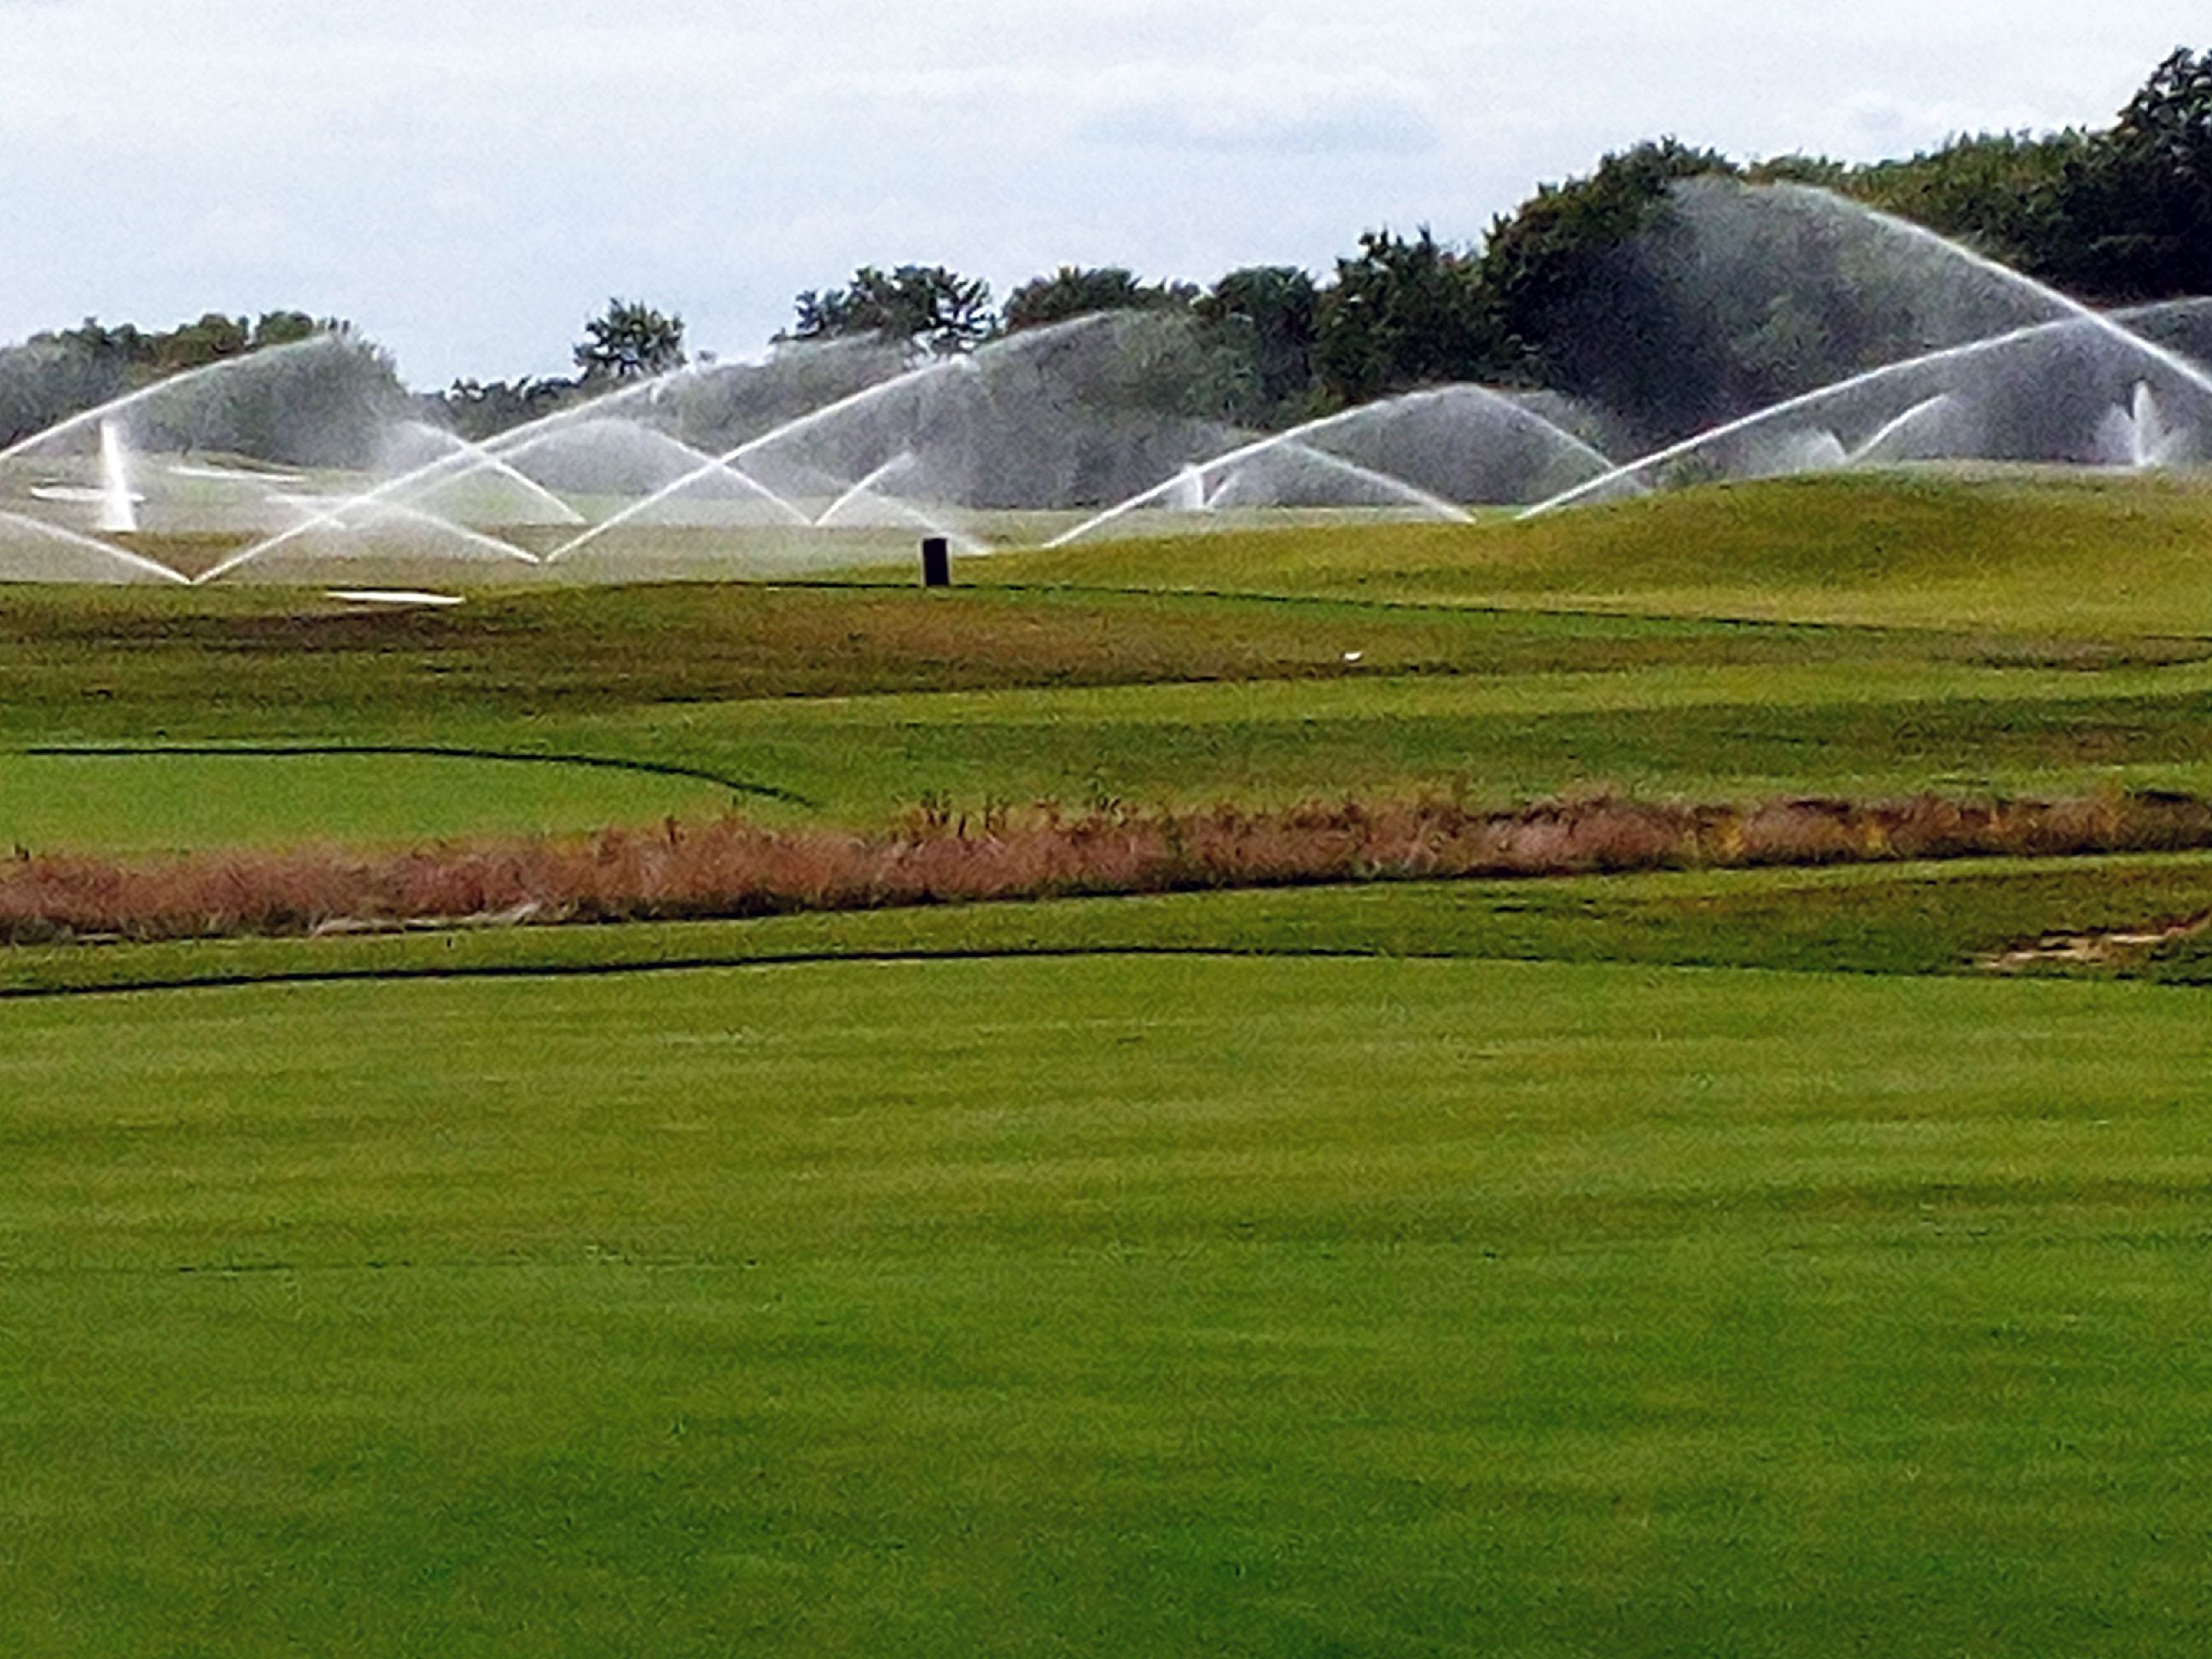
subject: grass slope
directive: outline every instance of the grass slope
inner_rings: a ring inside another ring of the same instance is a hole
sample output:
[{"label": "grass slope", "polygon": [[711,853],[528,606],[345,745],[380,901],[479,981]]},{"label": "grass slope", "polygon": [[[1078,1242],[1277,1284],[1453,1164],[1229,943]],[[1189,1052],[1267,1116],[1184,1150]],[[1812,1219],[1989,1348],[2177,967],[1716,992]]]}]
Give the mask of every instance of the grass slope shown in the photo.
[{"label": "grass slope", "polygon": [[1504,523],[1227,532],[1166,541],[1098,542],[971,563],[975,580],[1363,597],[1405,603],[1604,608],[1654,613],[1921,627],[2155,634],[2211,632],[2212,491],[2200,479],[2021,474],[1979,477],[1932,471],[1814,475],[1675,492]]},{"label": "grass slope", "polygon": [[1685,1651],[2189,1651],[2210,1608],[2193,1551],[2208,1358],[2187,1337],[2202,1297],[2205,1033],[2194,995],[2144,988],[1893,981],[1461,964],[1102,962],[824,967],[610,981],[260,990],[0,1006],[0,1486],[10,1587],[0,1620],[11,1653],[134,1650],[1011,1652]]}]

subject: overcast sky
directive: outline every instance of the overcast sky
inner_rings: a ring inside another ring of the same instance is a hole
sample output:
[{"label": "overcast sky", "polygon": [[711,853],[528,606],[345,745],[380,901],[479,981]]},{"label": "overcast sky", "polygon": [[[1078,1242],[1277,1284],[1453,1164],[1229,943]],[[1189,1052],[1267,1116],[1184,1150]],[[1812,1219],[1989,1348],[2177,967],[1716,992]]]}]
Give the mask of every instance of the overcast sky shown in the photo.
[{"label": "overcast sky", "polygon": [[835,285],[860,264],[945,263],[1007,288],[1059,263],[1130,264],[1147,276],[1208,278],[1242,263],[1292,262],[1320,270],[1376,223],[1469,241],[1540,182],[1583,171],[1605,150],[1666,132],[1741,155],[1812,149],[1858,160],[1911,152],[1960,131],[2103,124],[2173,46],[2212,46],[2204,0],[2134,0],[2105,9],[2048,0],[1196,0],[713,3],[688,0],[0,0],[0,339],[96,315],[161,326],[204,312],[296,307],[350,318],[395,352],[412,384],[564,371],[581,321],[616,293],[682,312],[694,347],[755,356],[802,288]]}]

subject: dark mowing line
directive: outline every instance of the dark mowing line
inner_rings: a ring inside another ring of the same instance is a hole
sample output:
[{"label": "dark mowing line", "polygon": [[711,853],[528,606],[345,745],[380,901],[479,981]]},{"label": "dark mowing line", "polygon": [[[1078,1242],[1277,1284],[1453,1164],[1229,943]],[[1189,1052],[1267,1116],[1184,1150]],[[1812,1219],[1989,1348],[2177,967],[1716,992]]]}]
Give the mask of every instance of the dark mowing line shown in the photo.
[{"label": "dark mowing line", "polygon": [[578,979],[850,963],[901,964],[1104,958],[1368,961],[1546,960],[1542,958],[1483,957],[1447,950],[1401,951],[1382,948],[1133,945],[925,948],[858,952],[794,951],[740,956],[708,954],[636,963],[502,963],[449,966],[432,965],[230,973],[194,977],[151,978],[92,985],[56,986],[0,986],[0,1003],[262,987],[486,980]]},{"label": "dark mowing line", "polygon": [[678,763],[576,754],[539,752],[459,746],[382,744],[164,744],[35,745],[14,751],[33,757],[84,759],[179,757],[271,758],[356,756],[469,759],[620,770],[702,781],[738,793],[818,810],[819,801],[778,787],[727,776]]},{"label": "dark mowing line", "polygon": [[[1790,633],[1889,636],[1970,641],[2005,631],[1933,623],[1870,623],[1828,618],[1788,618],[1721,612],[1652,611],[1413,599],[1384,599],[1351,593],[1306,593],[1203,587],[1152,588],[1071,582],[1014,582],[975,583],[963,591],[1030,596],[1224,601],[1287,608],[1312,607],[1413,614],[1436,620],[1471,617],[1506,621],[1528,617],[1623,623],[1747,633]],[[836,591],[912,592],[912,583],[783,581],[776,586]],[[2185,632],[2139,636],[2197,644],[2212,641],[2212,633]],[[2084,636],[2100,643],[2106,635]]]},{"label": "dark mowing line", "polygon": [[[1829,618],[1788,618],[1717,611],[1675,611],[1407,599],[1376,599],[1354,595],[1303,594],[1207,588],[1151,589],[1051,583],[1001,583],[996,591],[1020,594],[1059,594],[1238,601],[1285,607],[1326,607],[1413,614],[1437,620],[1468,617],[1507,621],[1525,618],[1582,620],[1742,633],[1791,633],[1971,641],[2006,631],[1936,623],[1871,623]],[[2188,632],[2139,636],[2198,644],[2212,640],[2212,634]],[[2092,635],[2081,637],[2100,643],[2108,636]]]},{"label": "dark mowing line", "polygon": [[[926,965],[935,963],[1115,959],[1143,960],[1474,963],[1577,965],[1856,978],[1955,977],[1969,964],[1960,962],[1942,968],[1894,968],[1854,964],[1779,964],[1693,958],[1650,960],[1375,945],[1298,946],[1131,945],[967,946],[854,951],[798,951],[744,955],[703,954],[635,963],[563,963],[397,966],[228,973],[191,977],[155,977],[87,985],[0,985],[0,1004],[261,988],[534,980],[577,980],[849,964]],[[2166,981],[2160,988],[2195,993],[2206,988],[2194,981]]]},{"label": "dark mowing line", "polygon": [[[1222,602],[1284,608],[1319,608],[1413,614],[1436,620],[1475,617],[1510,620],[1531,617],[1750,631],[1795,631],[1855,635],[1925,635],[1966,639],[1978,636],[1978,630],[1935,624],[1861,623],[1828,619],[1789,619],[1721,613],[1646,611],[1577,606],[1519,605],[1492,601],[1376,598],[1356,593],[1297,592],[1205,587],[1156,588],[1042,580],[974,583],[959,592],[1029,597]],[[781,580],[774,587],[823,592],[905,592],[915,591],[913,583]],[[2181,635],[2165,636],[2194,641],[2212,635]]]},{"label": "dark mowing line", "polygon": [[3,1262],[0,1273],[9,1278],[138,1279],[193,1277],[222,1280],[290,1275],[333,1276],[337,1274],[523,1273],[571,1272],[577,1269],[656,1273],[738,1273],[761,1272],[765,1262],[760,1255],[652,1255],[611,1249],[593,1253],[587,1245],[580,1256],[465,1256],[429,1261],[399,1258],[300,1261],[258,1258],[238,1261],[94,1264]]},{"label": "dark mowing line", "polygon": [[[972,583],[963,592],[1119,599],[1223,601],[1288,608],[1310,607],[1413,613],[1436,619],[1469,617],[1510,620],[1530,617],[1714,629],[1729,631],[1924,636],[1971,641],[1998,630],[1931,623],[1872,623],[1827,618],[1788,618],[1723,612],[1647,611],[1581,605],[1517,605],[1495,600],[1461,601],[1446,599],[1379,598],[1352,592],[1304,592],[1208,587],[1156,588],[1086,582],[1037,580]],[[786,580],[773,586],[817,591],[914,592],[912,581],[844,581]],[[2212,641],[2212,633],[2186,632],[2140,636],[2196,643]]]}]

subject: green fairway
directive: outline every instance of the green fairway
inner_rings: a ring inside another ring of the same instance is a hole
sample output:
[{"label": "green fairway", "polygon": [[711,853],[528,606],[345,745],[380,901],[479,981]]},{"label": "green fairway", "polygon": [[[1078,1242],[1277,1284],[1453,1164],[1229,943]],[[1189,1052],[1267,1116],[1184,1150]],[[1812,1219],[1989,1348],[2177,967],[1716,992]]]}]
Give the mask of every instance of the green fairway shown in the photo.
[{"label": "green fairway", "polygon": [[877,587],[673,586],[483,593],[450,611],[362,614],[308,592],[8,592],[0,615],[0,836],[35,848],[321,835],[368,841],[711,810],[728,797],[578,773],[543,799],[556,775],[345,763],[349,786],[316,764],[271,761],[212,791],[204,762],[59,766],[21,751],[53,744],[406,745],[610,760],[694,769],[742,787],[748,809],[775,818],[881,824],[919,800],[1203,802],[1446,789],[1487,800],[1600,787],[1702,796],[1961,789],[2212,788],[2212,490],[2154,482],[1971,481],[1936,477],[1800,480],[1668,496],[1514,526],[1337,526],[971,559],[951,594]]},{"label": "green fairway", "polygon": [[73,846],[124,851],[441,836],[500,831],[578,830],[722,809],[732,793],[696,777],[675,777],[625,768],[497,760],[462,755],[275,753],[257,755],[105,753],[94,750],[72,754],[0,754],[0,841],[28,847]]},{"label": "green fairway", "polygon": [[2209,1610],[2195,1550],[2203,1350],[2206,1031],[2194,994],[2154,988],[1443,963],[1109,960],[852,965],[589,981],[231,990],[0,1007],[0,1126],[14,1176],[0,1193],[0,1505],[8,1517],[8,1650],[965,1651],[2184,1652]]},{"label": "green fairway", "polygon": [[[2212,855],[2141,854],[1277,888],[616,926],[490,927],[0,951],[0,1654],[525,1653],[2193,1654],[2212,1607],[2198,1549],[2212,1094],[2205,1086]],[[360,612],[309,591],[0,591],[0,854],[404,842],[745,813],[780,825],[885,826],[908,811],[1452,794],[1480,803],[1610,788],[1657,799],[2212,788],[2212,491],[2172,482],[1923,474],[1701,489],[1517,525],[1340,524],[963,560],[951,593],[855,584],[488,589],[447,610]]]},{"label": "green fairway", "polygon": [[908,696],[804,705],[738,703],[672,714],[643,709],[577,722],[568,741],[605,751],[663,755],[776,782],[848,818],[877,822],[927,793],[968,803],[1037,799],[1214,801],[1443,788],[1490,800],[1595,787],[1698,796],[1973,787],[2066,792],[2112,784],[2186,789],[2212,787],[2212,683],[2200,668],[2068,670],[1850,662],[1737,671],[1672,667],[1615,674],[1435,677]]},{"label": "green fairway", "polygon": [[[2111,785],[2212,791],[2212,675],[2198,664],[2085,669],[1845,660],[1790,666],[1390,677],[618,705],[509,713],[467,700],[416,713],[380,706],[257,709],[254,720],[204,720],[219,741],[304,746],[404,744],[696,769],[728,787],[612,770],[401,757],[66,758],[0,751],[0,836],[37,848],[142,848],[162,838],[289,840],[306,835],[382,840],[539,825],[574,828],[734,805],[759,817],[880,825],[928,795],[973,808],[992,800],[1212,802],[1445,789],[1487,801],[1607,787],[1648,794],[1741,799],[1792,793],[1905,793],[1932,787],[2071,793]],[[116,740],[120,714],[103,713],[101,744]],[[172,719],[167,741],[191,729]]]}]

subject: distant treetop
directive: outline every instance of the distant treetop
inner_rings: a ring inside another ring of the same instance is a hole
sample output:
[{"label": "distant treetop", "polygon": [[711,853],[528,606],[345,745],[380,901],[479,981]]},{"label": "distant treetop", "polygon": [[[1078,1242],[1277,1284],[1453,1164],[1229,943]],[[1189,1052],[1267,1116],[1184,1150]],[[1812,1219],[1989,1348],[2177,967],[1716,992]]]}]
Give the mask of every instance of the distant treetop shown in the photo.
[{"label": "distant treetop", "polygon": [[870,336],[942,356],[964,352],[994,336],[998,327],[988,282],[966,278],[945,267],[905,264],[888,273],[872,265],[859,269],[847,286],[825,291],[806,290],[796,297],[794,326],[778,339],[811,340]]},{"label": "distant treetop", "polygon": [[573,357],[586,384],[647,378],[684,366],[684,326],[680,315],[664,313],[642,302],[611,297],[606,310],[584,325],[586,338],[574,348]]}]

